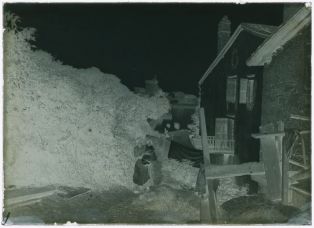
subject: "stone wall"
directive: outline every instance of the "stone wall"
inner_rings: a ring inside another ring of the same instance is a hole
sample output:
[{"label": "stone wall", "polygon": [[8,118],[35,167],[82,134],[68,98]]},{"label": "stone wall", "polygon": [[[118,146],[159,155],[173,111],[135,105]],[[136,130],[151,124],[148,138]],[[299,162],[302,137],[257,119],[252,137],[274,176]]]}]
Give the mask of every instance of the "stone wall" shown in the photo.
[{"label": "stone wall", "polygon": [[273,123],[282,120],[285,124],[285,128],[309,128],[310,126],[308,121],[304,121],[294,120],[290,118],[291,114],[306,116],[310,117],[310,105],[311,99],[310,70],[310,48],[309,44],[310,40],[310,29],[307,28],[290,41],[280,50],[274,55],[270,64],[264,67],[263,84],[262,113],[262,125]]}]

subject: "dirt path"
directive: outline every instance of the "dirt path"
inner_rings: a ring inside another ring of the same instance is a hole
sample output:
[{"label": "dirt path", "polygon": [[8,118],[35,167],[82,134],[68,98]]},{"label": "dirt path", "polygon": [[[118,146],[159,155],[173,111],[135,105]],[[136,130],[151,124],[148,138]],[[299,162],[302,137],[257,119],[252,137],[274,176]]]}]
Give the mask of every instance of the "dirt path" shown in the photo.
[{"label": "dirt path", "polygon": [[[195,203],[196,198],[191,191],[175,190],[168,187],[160,187],[148,192],[140,194],[136,194],[124,188],[116,188],[111,191],[101,192],[89,192],[70,199],[56,194],[45,199],[38,203],[32,205],[24,206],[10,210],[10,220],[15,221],[22,224],[26,217],[29,224],[32,221],[42,221],[47,224],[63,224],[68,221],[83,224],[133,223],[140,224],[169,223],[171,224],[196,222],[199,218],[199,212],[198,203]],[[8,210],[3,214],[7,214]]]},{"label": "dirt path", "polygon": [[[41,202],[4,211],[4,215],[10,212],[10,221],[14,224],[32,224],[37,223],[56,224],[63,224],[69,221],[81,224],[200,224],[200,199],[190,190],[182,190],[174,189],[166,185],[162,185],[154,188],[149,191],[136,194],[124,188],[117,188],[110,191],[102,192],[88,192],[76,196],[55,194],[44,199]],[[231,199],[221,205],[222,215],[221,224],[281,224],[288,223],[289,220],[301,212],[295,208],[274,203],[264,199],[262,195],[255,196],[243,196]]]}]

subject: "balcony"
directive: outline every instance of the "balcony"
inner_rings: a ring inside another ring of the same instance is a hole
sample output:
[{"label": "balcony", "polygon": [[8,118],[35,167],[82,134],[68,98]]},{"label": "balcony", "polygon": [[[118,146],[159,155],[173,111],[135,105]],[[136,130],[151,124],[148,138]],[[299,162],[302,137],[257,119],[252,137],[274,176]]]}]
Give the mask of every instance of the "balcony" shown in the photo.
[{"label": "balcony", "polygon": [[[232,139],[217,138],[214,136],[208,136],[208,141],[210,153],[221,154],[234,154],[234,140]],[[193,144],[196,149],[202,150],[202,144],[200,136],[195,138],[192,138],[190,139],[192,144]]]}]

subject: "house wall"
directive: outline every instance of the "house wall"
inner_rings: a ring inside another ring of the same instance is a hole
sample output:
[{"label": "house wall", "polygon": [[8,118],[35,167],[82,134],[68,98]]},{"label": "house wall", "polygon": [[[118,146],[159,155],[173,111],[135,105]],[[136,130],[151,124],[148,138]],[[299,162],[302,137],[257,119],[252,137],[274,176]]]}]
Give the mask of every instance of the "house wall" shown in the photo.
[{"label": "house wall", "polygon": [[271,63],[264,67],[264,74],[262,108],[262,125],[264,125],[278,121],[284,121],[285,128],[310,128],[309,121],[300,121],[289,118],[291,114],[296,114],[310,117],[310,96],[311,92],[310,77],[310,35],[310,28],[303,29],[304,30],[288,43],[277,53],[273,57]]},{"label": "house wall", "polygon": [[259,67],[247,67],[246,62],[247,59],[263,40],[264,39],[259,38],[247,33],[243,34],[243,38],[239,40],[238,48],[240,53],[240,62],[237,74],[239,78],[238,85],[238,95],[239,93],[240,82],[240,78],[244,78],[251,74],[255,75],[255,82],[257,83],[256,90],[256,96],[254,105],[253,110],[249,111],[246,106],[246,104],[238,104],[236,116],[235,130],[236,144],[236,153],[240,162],[259,161],[259,141],[251,137],[251,134],[257,132],[260,124],[261,118],[260,114],[261,104],[262,75],[262,69]]},{"label": "house wall", "polygon": [[[246,105],[238,105],[237,111],[236,111],[234,132],[235,138],[235,152],[238,156],[240,162],[255,161],[259,160],[259,141],[252,138],[251,133],[257,132],[260,124],[261,88],[262,90],[262,69],[258,67],[247,67],[245,62],[248,57],[257,47],[263,40],[244,31],[243,31],[235,41],[224,57],[204,82],[201,88],[201,106],[204,107],[205,111],[206,120],[208,135],[213,136],[215,135],[215,118],[226,117],[227,112],[226,107],[226,85],[227,77],[230,76],[237,75],[239,79],[245,77],[250,74],[255,74],[257,79],[258,87],[256,102],[253,111],[247,111]],[[232,67],[232,56],[235,50],[239,58],[237,67]]]},{"label": "house wall", "polygon": [[[310,36],[311,33],[309,28],[306,28],[293,39],[289,41],[286,45],[273,56],[271,63],[264,67],[264,73],[263,77],[264,81],[263,86],[262,111],[262,131],[269,128],[269,126],[276,126],[276,121],[283,121],[286,132],[290,129],[310,129],[310,121],[306,121],[291,119],[289,115],[294,114],[310,117],[311,87],[311,63],[310,59],[311,55]],[[292,205],[297,206],[302,206],[304,203],[310,201],[308,197],[294,191],[292,191]],[[305,142],[305,151],[310,158],[311,148],[311,142],[310,135],[307,134],[302,136]],[[285,137],[284,140],[289,140],[289,137]],[[293,142],[285,141],[287,143],[291,143]],[[309,189],[305,189],[306,191],[310,191]]]}]

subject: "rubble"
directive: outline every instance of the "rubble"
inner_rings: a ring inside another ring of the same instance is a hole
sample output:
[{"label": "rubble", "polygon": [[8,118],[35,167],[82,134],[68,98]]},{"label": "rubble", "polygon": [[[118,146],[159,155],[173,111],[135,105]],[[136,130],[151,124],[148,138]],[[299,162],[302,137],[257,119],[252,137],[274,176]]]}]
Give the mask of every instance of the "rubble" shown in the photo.
[{"label": "rubble", "polygon": [[34,29],[25,28],[21,31],[11,30],[6,30],[4,34],[4,73],[5,85],[4,92],[6,101],[4,109],[5,123],[4,153],[5,159],[4,167],[5,179],[5,186],[14,185],[18,188],[31,186],[36,187],[51,185],[63,185],[77,187],[83,186],[93,189],[108,189],[117,185],[133,188],[134,184],[132,178],[136,159],[133,154],[133,150],[136,145],[145,143],[147,134],[155,134],[146,119],[157,119],[169,110],[168,100],[161,93],[157,96],[147,97],[138,96],[125,87],[116,76],[103,73],[96,68],[78,69],[63,64],[44,51],[36,50],[30,45],[29,41],[34,40]]}]

